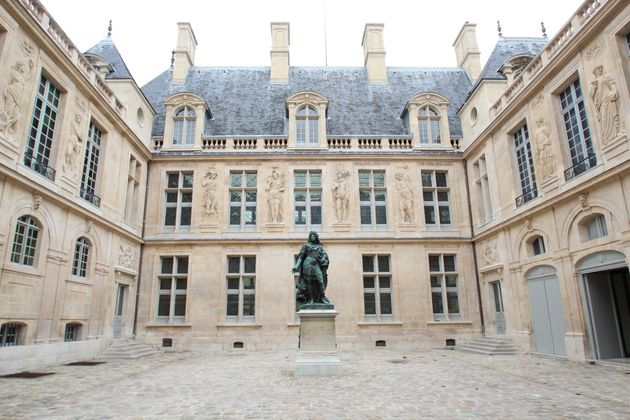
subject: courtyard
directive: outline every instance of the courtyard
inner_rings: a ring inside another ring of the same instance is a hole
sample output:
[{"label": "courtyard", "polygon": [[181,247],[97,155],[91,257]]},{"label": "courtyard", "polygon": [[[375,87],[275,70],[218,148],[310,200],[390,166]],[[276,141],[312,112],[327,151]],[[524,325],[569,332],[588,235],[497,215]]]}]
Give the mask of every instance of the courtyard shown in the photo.
[{"label": "courtyard", "polygon": [[293,375],[293,361],[295,354],[290,352],[164,353],[135,360],[110,360],[105,363],[89,366],[64,365],[47,369],[55,374],[35,378],[0,378],[0,418],[36,418],[40,417],[81,418],[157,417],[216,418],[421,418],[630,418],[630,365],[586,364],[529,355],[507,356],[487,356],[450,350],[406,351],[376,349],[362,352],[349,351],[340,353],[344,366],[344,376],[322,378],[314,377],[298,378]]}]

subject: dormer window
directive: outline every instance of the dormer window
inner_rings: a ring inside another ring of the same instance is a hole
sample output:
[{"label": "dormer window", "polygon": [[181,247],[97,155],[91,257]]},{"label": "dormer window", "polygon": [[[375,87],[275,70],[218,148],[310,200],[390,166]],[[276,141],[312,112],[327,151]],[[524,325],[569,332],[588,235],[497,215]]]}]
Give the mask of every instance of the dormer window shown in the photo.
[{"label": "dormer window", "polygon": [[286,106],[289,126],[288,129],[288,144],[289,148],[318,148],[326,146],[326,114],[328,102],[324,97],[314,92],[300,92],[289,97],[286,101]]},{"label": "dormer window", "polygon": [[427,105],[420,108],[418,112],[418,117],[420,141],[421,145],[434,144],[441,144],[440,114],[432,107]]},{"label": "dormer window", "polygon": [[311,145],[316,146],[319,144],[318,133],[319,116],[315,108],[307,105],[297,110],[296,115],[296,143],[298,146]]},{"label": "dormer window", "polygon": [[186,106],[177,111],[174,117],[173,138],[173,145],[193,145],[194,143],[196,116],[196,112],[190,107]]}]

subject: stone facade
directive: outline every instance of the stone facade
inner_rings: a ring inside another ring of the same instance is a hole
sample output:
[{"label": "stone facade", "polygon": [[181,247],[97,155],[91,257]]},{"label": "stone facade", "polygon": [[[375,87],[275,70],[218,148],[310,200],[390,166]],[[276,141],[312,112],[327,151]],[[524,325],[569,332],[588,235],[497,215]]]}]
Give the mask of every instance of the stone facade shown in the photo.
[{"label": "stone facade", "polygon": [[[271,67],[245,69],[195,67],[196,38],[190,24],[180,23],[173,67],[139,89],[109,36],[82,55],[36,0],[9,0],[0,9],[0,247],[0,323],[3,329],[0,359],[16,366],[32,366],[34,345],[47,363],[95,354],[112,338],[130,336],[175,350],[288,349],[297,347],[298,325],[295,308],[293,261],[310,230],[317,230],[331,259],[327,294],[339,313],[336,321],[338,349],[368,349],[378,345],[419,350],[443,346],[446,339],[466,340],[481,334],[501,334],[516,341],[522,350],[566,356],[572,359],[628,357],[630,330],[627,259],[630,254],[630,175],[627,127],[630,103],[630,8],[622,1],[586,1],[555,38],[500,38],[485,67],[480,66],[474,24],[465,23],[454,44],[458,66],[451,69],[386,68],[383,25],[367,24],[363,39],[366,67],[342,69],[289,67],[289,23],[272,23]],[[49,111],[54,127],[33,117],[39,108]],[[605,324],[617,325],[617,334]]]}]

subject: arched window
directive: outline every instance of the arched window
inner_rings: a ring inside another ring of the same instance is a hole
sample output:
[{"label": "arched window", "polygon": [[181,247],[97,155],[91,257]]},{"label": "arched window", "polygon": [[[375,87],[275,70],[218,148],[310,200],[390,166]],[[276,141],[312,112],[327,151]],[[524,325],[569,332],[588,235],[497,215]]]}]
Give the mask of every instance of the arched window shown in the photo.
[{"label": "arched window", "polygon": [[10,346],[14,346],[19,345],[21,330],[23,328],[21,324],[15,323],[4,323],[0,328],[0,347]]},{"label": "arched window", "polygon": [[536,256],[539,255],[546,253],[545,243],[543,237],[539,235],[535,235],[527,241],[530,247],[530,255]]},{"label": "arched window", "polygon": [[420,144],[440,144],[441,142],[440,117],[438,112],[432,107],[428,105],[421,107],[418,111],[418,115],[420,139]]},{"label": "arched window", "polygon": [[588,219],[585,223],[586,232],[588,240],[592,240],[600,238],[608,235],[608,232],[605,218],[603,214],[598,214]]},{"label": "arched window", "polygon": [[83,237],[79,237],[75,243],[73,258],[72,271],[72,275],[80,277],[86,277],[87,273],[88,258],[89,254],[90,243],[87,238]]},{"label": "arched window", "polygon": [[305,106],[297,110],[296,115],[296,145],[319,145],[318,131],[319,117],[317,111],[312,106]]},{"label": "arched window", "polygon": [[35,261],[38,237],[41,229],[36,220],[30,216],[26,215],[20,217],[17,222],[11,256],[11,262],[27,266],[34,266],[36,261]]},{"label": "arched window", "polygon": [[192,145],[194,144],[196,113],[193,108],[186,106],[178,111],[174,116],[173,139],[173,145]]}]

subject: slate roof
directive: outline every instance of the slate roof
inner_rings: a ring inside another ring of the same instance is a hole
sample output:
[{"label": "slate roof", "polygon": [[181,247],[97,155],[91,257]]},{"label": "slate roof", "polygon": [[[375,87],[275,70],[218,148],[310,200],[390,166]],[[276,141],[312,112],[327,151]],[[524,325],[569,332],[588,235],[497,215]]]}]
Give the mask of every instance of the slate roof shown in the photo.
[{"label": "slate roof", "polygon": [[312,91],[320,94],[328,100],[327,135],[397,136],[409,135],[408,126],[400,117],[408,101],[419,93],[434,92],[449,98],[449,123],[451,136],[462,136],[461,125],[455,112],[463,103],[472,85],[463,68],[388,68],[388,85],[372,85],[368,83],[367,70],[363,67],[290,67],[288,84],[270,84],[270,67],[191,67],[184,84],[171,84],[172,75],[169,69],[144,86],[142,90],[156,111],[152,136],[162,136],[164,128],[164,100],[177,92],[190,92],[198,95],[206,101],[212,113],[212,118],[205,134],[213,136],[287,135],[288,123],[286,119],[285,100],[293,94],[304,91]]},{"label": "slate roof", "polygon": [[108,36],[86,51],[85,54],[93,54],[101,57],[113,67],[114,71],[106,76],[106,79],[133,79],[121,55],[115,45],[110,35]]}]

